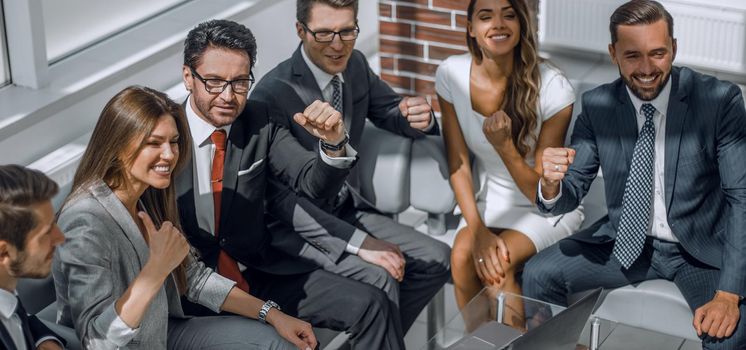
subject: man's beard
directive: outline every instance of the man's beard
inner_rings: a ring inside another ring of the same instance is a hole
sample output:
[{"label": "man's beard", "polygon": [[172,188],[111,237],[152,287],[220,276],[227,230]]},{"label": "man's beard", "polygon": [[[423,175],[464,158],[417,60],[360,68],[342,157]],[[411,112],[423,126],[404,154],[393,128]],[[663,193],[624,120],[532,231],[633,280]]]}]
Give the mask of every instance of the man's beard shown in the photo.
[{"label": "man's beard", "polygon": [[[633,78],[634,74],[628,78],[622,74],[621,70],[619,69],[620,76],[625,83],[636,97],[643,101],[650,101],[657,98],[660,93],[666,85],[671,76],[671,72],[669,71],[662,80],[661,83],[656,86],[652,92],[645,90],[634,84]],[[653,74],[658,74],[663,75],[664,73],[659,70]]]},{"label": "man's beard", "polygon": [[16,259],[10,263],[10,269],[13,275],[17,278],[45,278],[48,274],[41,271],[37,271],[29,270],[26,263],[28,259],[28,255],[20,251]]}]

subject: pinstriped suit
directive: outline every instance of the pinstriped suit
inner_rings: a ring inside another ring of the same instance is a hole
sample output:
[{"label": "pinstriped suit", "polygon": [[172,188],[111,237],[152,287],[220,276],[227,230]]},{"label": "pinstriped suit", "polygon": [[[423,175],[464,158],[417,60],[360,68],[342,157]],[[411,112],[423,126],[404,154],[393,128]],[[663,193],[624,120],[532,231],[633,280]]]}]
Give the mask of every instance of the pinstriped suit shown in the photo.
[{"label": "pinstriped suit", "polygon": [[[674,67],[671,74],[672,86],[666,118],[665,137],[664,172],[665,205],[668,223],[679,244],[648,238],[642,255],[628,271],[623,270],[611,254],[622,210],[622,199],[637,134],[634,109],[622,79],[601,86],[583,95],[582,112],[577,119],[572,138],[572,146],[577,152],[575,160],[562,182],[562,195],[550,210],[537,197],[537,204],[541,210],[557,215],[574,210],[587,192],[600,167],[604,174],[608,215],[591,227],[562,241],[531,259],[524,270],[524,292],[527,296],[566,304],[566,295],[597,286],[616,287],[653,278],[666,278],[675,282],[693,310],[711,300],[715,290],[728,291],[742,296],[746,295],[746,166],[743,159],[746,154],[746,114],[743,97],[737,86],[693,71],[687,68]],[[715,344],[705,341],[706,348],[744,348],[744,322],[740,322],[737,334],[726,341]],[[741,314],[746,311],[742,303]]]}]

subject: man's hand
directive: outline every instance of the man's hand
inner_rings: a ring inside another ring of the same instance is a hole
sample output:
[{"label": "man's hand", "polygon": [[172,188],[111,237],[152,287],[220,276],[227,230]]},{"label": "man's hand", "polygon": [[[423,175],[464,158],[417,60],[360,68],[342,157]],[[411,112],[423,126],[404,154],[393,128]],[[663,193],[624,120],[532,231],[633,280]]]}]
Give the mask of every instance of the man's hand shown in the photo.
[{"label": "man's hand", "polygon": [[57,341],[53,340],[49,339],[51,340],[45,340],[44,342],[40,343],[38,347],[35,349],[40,350],[63,350],[63,349]]},{"label": "man's hand", "polygon": [[557,196],[559,192],[559,184],[566,174],[570,165],[574,160],[576,152],[572,149],[568,148],[546,148],[542,154],[542,175],[541,179],[542,195],[547,200],[551,199]]},{"label": "man's hand", "polygon": [[333,108],[329,103],[316,100],[305,109],[303,113],[296,113],[293,117],[294,121],[305,128],[309,133],[325,142],[329,144],[336,145],[343,141],[345,134],[345,129],[343,122],[342,114]]},{"label": "man's hand", "polygon": [[408,121],[411,127],[416,129],[423,130],[427,128],[430,125],[432,116],[431,111],[432,111],[431,107],[423,97],[404,97],[399,104],[399,108],[401,113]]},{"label": "man's hand", "polygon": [[695,310],[693,325],[699,337],[705,334],[715,338],[726,338],[732,335],[736,327],[740,317],[739,307],[740,297],[735,294],[723,291],[717,291],[714,298],[709,302]]},{"label": "man's hand", "polygon": [[393,277],[400,282],[404,279],[405,260],[398,246],[388,242],[374,238],[368,235],[363,242],[358,252],[358,256],[365,261],[383,268]]}]

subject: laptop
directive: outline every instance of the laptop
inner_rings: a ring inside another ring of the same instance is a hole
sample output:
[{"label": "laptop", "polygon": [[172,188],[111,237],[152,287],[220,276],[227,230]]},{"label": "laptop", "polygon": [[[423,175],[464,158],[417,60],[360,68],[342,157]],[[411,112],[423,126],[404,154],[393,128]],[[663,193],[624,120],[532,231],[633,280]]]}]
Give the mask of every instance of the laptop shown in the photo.
[{"label": "laptop", "polygon": [[496,321],[491,321],[482,325],[472,333],[447,348],[449,350],[486,350],[491,349],[514,350],[576,350],[577,341],[588,320],[600,298],[602,289],[598,288],[569,307],[543,323],[525,333],[525,334],[516,329]]}]

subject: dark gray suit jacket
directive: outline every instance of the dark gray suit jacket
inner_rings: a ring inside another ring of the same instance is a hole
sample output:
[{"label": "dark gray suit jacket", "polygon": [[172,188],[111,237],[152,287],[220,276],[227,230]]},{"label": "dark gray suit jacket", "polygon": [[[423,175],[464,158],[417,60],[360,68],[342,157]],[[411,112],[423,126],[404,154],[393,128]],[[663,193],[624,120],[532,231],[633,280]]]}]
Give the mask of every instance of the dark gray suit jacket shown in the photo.
[{"label": "dark gray suit jacket", "polygon": [[[51,330],[39,319],[34,315],[28,315],[28,320],[29,330],[34,342],[36,342],[45,337],[53,337],[58,341],[65,345],[65,340]],[[8,330],[0,323],[0,349],[11,350],[15,350],[17,348]],[[32,343],[30,348],[35,348],[34,344]]]},{"label": "dark gray suit jacket", "polygon": [[[402,98],[395,92],[371,70],[365,57],[361,52],[354,50],[344,71],[343,98],[344,118],[352,147],[358,147],[367,118],[378,127],[400,135],[416,139],[426,136],[422,131],[412,128],[399,111],[398,105]],[[295,113],[301,112],[315,100],[324,100],[322,93],[310,69],[302,57],[300,45],[291,57],[281,63],[262,78],[250,96],[250,101],[264,102],[274,109],[273,114],[281,118],[279,122],[288,126],[293,136],[308,150],[318,149],[318,139],[293,122],[292,118]],[[347,243],[355,231],[355,227],[324,212],[343,209],[335,207],[334,198],[323,201],[308,201],[301,196],[295,206],[291,201],[279,200],[287,196],[287,181],[273,181],[269,191],[270,211],[269,224],[276,228],[283,223],[288,224],[333,261],[337,261],[341,256]],[[304,250],[304,238],[288,231],[286,227],[282,235],[278,234],[273,237],[275,245],[286,251],[297,254]],[[366,209],[370,207],[357,189],[355,169],[353,168],[348,183],[353,200],[341,204]],[[427,133],[438,134],[439,130],[437,123]],[[305,230],[306,227],[323,227],[323,230]],[[296,215],[299,211],[303,213],[303,219]]]},{"label": "dark gray suit jacket", "polygon": [[[743,97],[739,88],[733,84],[684,68],[674,67],[671,75],[672,86],[668,109],[666,114],[664,176],[665,199],[668,222],[673,233],[687,252],[703,263],[721,269],[721,276],[718,289],[746,296],[746,191],[746,114]],[[562,182],[562,196],[549,212],[556,214],[566,213],[576,208],[587,192],[600,167],[603,171],[608,215],[592,228],[574,235],[572,239],[602,243],[615,239],[622,211],[622,199],[638,131],[634,109],[622,79],[583,94],[582,112],[578,117],[572,137],[572,146],[577,152],[575,160]],[[539,209],[547,210],[537,198]]]},{"label": "dark gray suit jacket", "polygon": [[201,257],[209,267],[216,267],[219,250],[223,249],[236,260],[246,266],[275,274],[294,274],[314,270],[315,266],[277,251],[270,246],[271,234],[266,228],[264,220],[267,180],[270,175],[287,183],[295,190],[314,198],[334,197],[339,190],[350,170],[332,167],[323,162],[318,153],[310,152],[301,146],[286,127],[270,120],[269,109],[266,104],[258,101],[249,101],[242,113],[232,125],[228,136],[225,161],[220,224],[220,231],[217,238],[199,227],[195,211],[192,163],[188,164],[183,172],[177,176],[176,185],[182,227],[191,244],[200,251]]}]

